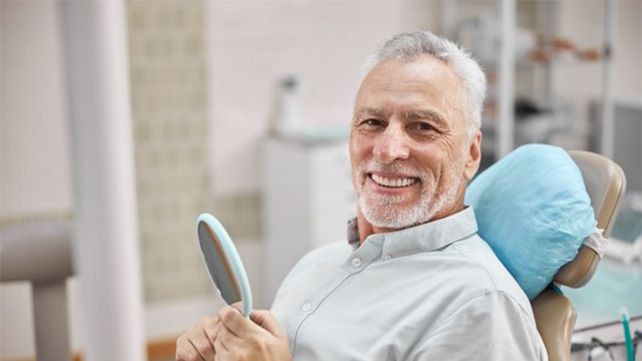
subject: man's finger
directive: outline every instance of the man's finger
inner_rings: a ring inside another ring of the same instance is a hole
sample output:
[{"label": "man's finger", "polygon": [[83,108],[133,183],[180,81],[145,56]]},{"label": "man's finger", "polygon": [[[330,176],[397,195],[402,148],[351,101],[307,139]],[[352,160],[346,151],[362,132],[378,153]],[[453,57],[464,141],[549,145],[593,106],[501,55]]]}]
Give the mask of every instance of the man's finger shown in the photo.
[{"label": "man's finger", "polygon": [[196,341],[200,344],[196,347],[205,360],[210,361],[214,359],[215,352],[213,342],[212,342],[204,329],[201,329],[201,334]]},{"label": "man's finger", "polygon": [[193,340],[189,339],[189,342],[193,348],[194,352],[199,355],[200,360],[204,361],[208,361],[201,353],[198,348],[194,343]]},{"label": "man's finger", "polygon": [[243,343],[242,339],[237,336],[230,331],[225,327],[221,327],[223,328],[218,332],[217,339],[226,349],[228,349],[232,346],[236,344],[241,344]]},{"label": "man's finger", "polygon": [[242,313],[243,305],[244,304],[240,301],[239,301],[229,305],[236,309],[241,313]]},{"label": "man's finger", "polygon": [[194,347],[203,360],[208,361],[214,361],[214,345],[211,344],[210,341],[205,334],[205,331],[201,330],[200,334],[189,338],[190,342]]},{"label": "man's finger", "polygon": [[228,351],[226,346],[223,342],[223,338],[218,336],[214,343],[214,347],[216,352],[216,357],[220,357],[226,355]]},{"label": "man's finger", "polygon": [[176,361],[187,361],[202,360],[201,356],[193,345],[188,338],[181,338],[177,344],[176,357]]},{"label": "man's finger", "polygon": [[220,310],[218,315],[223,326],[236,336],[239,337],[247,332],[248,328],[251,327],[251,322],[247,319],[236,309],[230,306],[225,306]]},{"label": "man's finger", "polygon": [[204,331],[211,344],[213,345],[216,338],[220,323],[219,317],[204,317],[201,322]]},{"label": "man's finger", "polygon": [[280,337],[284,336],[284,333],[278,322],[270,312],[266,310],[258,310],[251,313],[250,318],[252,321],[266,330],[276,337]]}]

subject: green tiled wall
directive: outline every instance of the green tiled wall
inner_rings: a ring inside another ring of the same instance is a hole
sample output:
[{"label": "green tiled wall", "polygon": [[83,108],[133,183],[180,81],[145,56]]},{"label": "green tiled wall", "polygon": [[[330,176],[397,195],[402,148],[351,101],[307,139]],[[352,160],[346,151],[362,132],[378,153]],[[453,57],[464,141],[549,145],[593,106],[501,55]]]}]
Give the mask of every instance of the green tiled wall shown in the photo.
[{"label": "green tiled wall", "polygon": [[206,211],[214,214],[225,224],[233,238],[258,237],[260,230],[259,218],[260,198],[256,193],[214,199],[209,191],[207,99],[204,11],[204,3],[199,1],[129,1],[127,5],[128,30],[137,187],[144,295],[147,303],[196,296],[212,291],[196,243],[195,220],[199,213]]}]

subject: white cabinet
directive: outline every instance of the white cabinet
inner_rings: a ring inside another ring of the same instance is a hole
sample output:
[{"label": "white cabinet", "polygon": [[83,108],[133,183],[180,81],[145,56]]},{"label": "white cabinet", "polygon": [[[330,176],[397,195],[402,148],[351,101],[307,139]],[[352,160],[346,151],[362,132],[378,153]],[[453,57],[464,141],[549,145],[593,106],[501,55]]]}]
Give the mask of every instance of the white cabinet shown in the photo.
[{"label": "white cabinet", "polygon": [[331,242],[346,239],[346,225],[348,220],[356,215],[356,202],[351,181],[348,142],[344,140],[330,143],[312,144],[290,140],[270,139],[265,142],[263,149],[263,221],[265,253],[264,270],[266,304],[271,302],[282,280],[301,257],[310,250]]}]

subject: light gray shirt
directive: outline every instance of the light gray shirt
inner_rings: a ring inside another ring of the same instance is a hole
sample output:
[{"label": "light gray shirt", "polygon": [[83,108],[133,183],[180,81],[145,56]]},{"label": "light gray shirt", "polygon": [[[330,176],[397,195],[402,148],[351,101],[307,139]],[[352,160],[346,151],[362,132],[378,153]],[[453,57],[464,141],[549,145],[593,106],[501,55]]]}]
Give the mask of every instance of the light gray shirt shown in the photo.
[{"label": "light gray shirt", "polygon": [[477,234],[477,226],[473,209],[469,208],[443,219],[395,232],[371,235],[359,246],[355,221],[349,223],[349,242],[333,243],[315,250],[303,257],[282,283],[275,299],[272,311],[288,335],[292,354],[295,360],[547,360],[546,351],[536,328],[530,303],[523,292],[489,247]]}]

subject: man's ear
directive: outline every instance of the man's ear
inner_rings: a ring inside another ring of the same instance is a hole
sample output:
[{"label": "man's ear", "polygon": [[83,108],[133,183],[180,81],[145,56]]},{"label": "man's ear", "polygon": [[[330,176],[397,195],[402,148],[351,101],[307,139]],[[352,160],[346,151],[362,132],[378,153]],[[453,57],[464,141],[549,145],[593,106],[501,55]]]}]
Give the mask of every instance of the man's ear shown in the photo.
[{"label": "man's ear", "polygon": [[467,158],[464,169],[464,177],[468,182],[473,178],[479,168],[480,163],[481,159],[481,147],[482,135],[481,131],[477,131],[472,140],[469,146],[468,152],[466,154],[466,158]]}]

